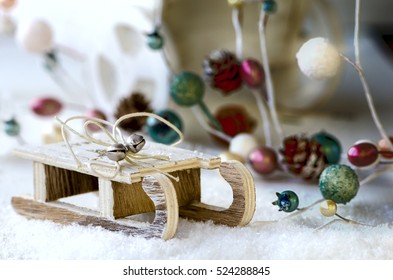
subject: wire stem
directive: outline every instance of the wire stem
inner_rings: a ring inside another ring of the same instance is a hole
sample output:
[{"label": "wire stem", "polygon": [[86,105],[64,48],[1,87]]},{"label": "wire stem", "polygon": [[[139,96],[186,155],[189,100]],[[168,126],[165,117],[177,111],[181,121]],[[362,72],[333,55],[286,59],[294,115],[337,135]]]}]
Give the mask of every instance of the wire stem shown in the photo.
[{"label": "wire stem", "polygon": [[267,110],[266,109],[265,103],[262,97],[260,92],[254,89],[251,91],[254,96],[255,100],[256,98],[258,108],[261,115],[261,119],[263,124],[264,133],[265,143],[266,146],[271,147],[272,143],[272,137],[270,131],[270,121]]},{"label": "wire stem", "polygon": [[341,56],[355,68],[359,74],[365,94],[370,111],[375,124],[379,132],[382,137],[386,142],[389,148],[393,151],[393,145],[390,140],[377,114],[374,104],[373,99],[371,95],[369,86],[365,77],[365,74],[361,63],[360,54],[359,34],[360,24],[360,16],[361,2],[360,0],[356,0],[355,17],[354,40],[355,59],[355,63],[345,56],[341,54]]},{"label": "wire stem", "polygon": [[267,16],[262,8],[261,10],[259,24],[260,41],[261,51],[263,66],[266,78],[266,86],[268,97],[268,104],[275,129],[279,137],[280,144],[283,138],[283,132],[278,117],[276,108],[275,99],[274,87],[271,74],[267,52],[266,35],[265,31],[268,19],[268,14]]},{"label": "wire stem", "polygon": [[341,57],[354,67],[354,68],[358,73],[361,80],[364,91],[370,111],[374,122],[381,136],[386,142],[390,149],[391,150],[393,151],[393,145],[390,140],[380,120],[375,108],[372,96],[370,92],[370,89],[366,79],[365,76],[364,72],[361,66],[354,62],[344,55],[340,54]]},{"label": "wire stem", "polygon": [[364,185],[375,179],[381,175],[385,173],[393,170],[393,166],[388,166],[386,167],[375,172],[374,172],[359,182],[360,186]]},{"label": "wire stem", "polygon": [[262,225],[263,225],[275,223],[288,219],[295,217],[314,207],[314,206],[323,201],[323,199],[319,200],[306,207],[302,208],[298,208],[297,211],[283,218],[278,220],[266,221],[256,221],[251,225],[257,225],[255,226]]},{"label": "wire stem", "polygon": [[200,110],[201,110],[200,107],[195,106],[191,107],[191,108],[199,124],[208,132],[224,141],[228,143],[229,143],[232,139],[233,138],[220,131],[211,127],[212,126],[207,125]]},{"label": "wire stem", "polygon": [[241,60],[243,56],[243,29],[241,20],[243,11],[241,7],[237,7],[232,9],[232,21],[235,33],[236,39],[236,55],[239,60]]}]

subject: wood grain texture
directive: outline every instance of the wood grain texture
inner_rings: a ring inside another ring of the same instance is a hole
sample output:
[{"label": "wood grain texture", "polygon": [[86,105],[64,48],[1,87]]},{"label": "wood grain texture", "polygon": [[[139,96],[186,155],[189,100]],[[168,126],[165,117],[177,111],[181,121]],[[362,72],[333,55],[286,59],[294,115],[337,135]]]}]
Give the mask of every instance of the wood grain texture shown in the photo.
[{"label": "wood grain texture", "polygon": [[[121,164],[122,167],[118,175],[114,180],[121,183],[125,183],[129,184],[141,181],[143,177],[157,173],[157,168],[167,173],[195,168],[214,169],[220,167],[221,159],[218,157],[160,144],[148,142],[139,153],[149,156],[166,156],[169,160],[147,159],[143,161],[154,166],[156,169],[136,164],[129,164],[122,161]],[[19,147],[18,149],[14,150],[14,154],[20,157],[49,165],[90,175],[94,175],[88,167],[89,160],[97,158],[98,154],[95,150],[103,150],[105,147],[81,141],[72,143],[74,151],[78,156],[82,163],[82,165],[78,167],[64,143],[59,143],[40,146],[32,146],[28,145]],[[106,174],[110,177],[113,173],[113,168],[102,166],[96,166],[96,170],[101,174]],[[107,165],[113,166],[114,163],[105,156],[98,158],[96,162],[100,162]]]},{"label": "wood grain texture", "polygon": [[34,199],[38,201],[46,201],[47,197],[46,182],[45,165],[39,162],[33,162],[34,182]]},{"label": "wood grain texture", "polygon": [[227,162],[223,162],[220,167],[220,173],[224,179],[228,182],[232,189],[233,193],[233,201],[230,207],[227,209],[205,204],[200,202],[196,202],[180,208],[180,216],[186,218],[201,221],[211,220],[215,223],[231,226],[243,226],[248,224],[251,220],[254,214],[256,206],[255,203],[256,199],[254,179],[248,169],[241,163],[237,161],[229,161]]},{"label": "wood grain texture", "polygon": [[113,211],[114,207],[113,190],[112,186],[113,182],[107,179],[103,178],[99,178],[99,205],[101,216],[110,219],[114,220],[114,215]]},{"label": "wood grain texture", "polygon": [[155,206],[153,202],[149,197],[144,190],[142,186],[142,182],[139,182],[131,184],[127,184],[115,182],[112,182],[113,198],[113,214],[115,218],[120,218],[132,215],[146,213],[155,211]]},{"label": "wood grain texture", "polygon": [[201,172],[199,168],[192,168],[194,169],[180,170],[182,171],[172,172],[171,175],[179,178],[179,182],[171,180],[173,184],[176,191],[179,207],[188,205],[195,201],[200,201],[201,197]]},{"label": "wood grain texture", "polygon": [[[103,148],[84,142],[78,142],[73,144],[78,157],[83,163],[78,168],[64,144],[54,144],[36,148],[26,147],[21,148],[16,152],[19,156],[34,160],[35,184],[35,202],[28,199],[18,198],[13,198],[13,204],[16,210],[23,215],[34,218],[47,219],[66,224],[72,222],[83,224],[101,225],[105,228],[116,231],[128,225],[127,233],[141,234],[146,237],[155,237],[159,236],[164,239],[172,238],[176,231],[179,215],[186,218],[203,221],[211,220],[216,223],[232,226],[243,226],[249,223],[253,216],[255,209],[255,187],[252,175],[242,163],[235,161],[221,163],[220,158],[199,153],[153,143],[148,143],[141,152],[153,156],[166,156],[169,160],[145,159],[152,167],[144,167],[134,164],[122,164],[121,172],[112,180],[107,179],[103,176],[96,177],[88,167],[89,160],[97,157],[95,150]],[[228,183],[232,189],[233,195],[233,202],[229,208],[225,209],[201,203],[201,195],[200,168],[211,169],[219,168],[222,176]],[[93,211],[64,205],[55,200],[61,198],[97,190],[99,191],[100,211]],[[129,217],[148,212],[155,212],[154,222],[144,227],[129,221]],[[157,168],[174,176],[180,177],[178,182],[157,171]],[[113,169],[103,166],[99,173],[112,175]],[[97,161],[114,164],[104,156]]]},{"label": "wood grain texture", "polygon": [[98,191],[98,178],[93,176],[84,174],[74,171],[64,169],[52,166],[44,165],[45,174],[43,174],[45,177],[46,197],[46,201],[53,201],[62,198],[94,191]]},{"label": "wood grain texture", "polygon": [[56,201],[54,202],[41,202],[25,197],[12,197],[12,205],[18,214],[31,218],[45,220],[50,220],[54,222],[66,225],[72,224],[96,226],[104,228],[111,231],[120,232],[129,235],[150,238],[156,237],[166,240],[171,238],[175,235],[177,227],[179,214],[176,193],[169,179],[163,175],[159,175],[145,178],[143,185],[144,189],[155,205],[155,216],[154,221],[150,224],[143,223],[129,219],[124,219],[112,220],[101,217],[99,212]]},{"label": "wood grain texture", "polygon": [[162,239],[167,240],[171,238],[176,234],[179,217],[179,205],[178,207],[176,192],[172,183],[170,179],[164,175],[160,174],[156,174],[151,176],[144,178],[142,186],[144,190],[149,197],[153,202],[156,209],[155,214],[155,218],[152,225],[163,229],[161,237]]},{"label": "wood grain texture", "polygon": [[[116,218],[120,218],[132,215],[145,213],[154,211],[154,205],[142,186],[141,182],[134,183],[130,185],[116,182],[112,182],[113,200],[113,216]],[[187,205],[194,201],[200,201],[201,194],[200,189],[200,169],[191,169],[189,170],[185,170],[169,173],[172,175],[179,178],[179,182],[172,180],[171,181],[176,191],[178,205],[183,206]]]}]

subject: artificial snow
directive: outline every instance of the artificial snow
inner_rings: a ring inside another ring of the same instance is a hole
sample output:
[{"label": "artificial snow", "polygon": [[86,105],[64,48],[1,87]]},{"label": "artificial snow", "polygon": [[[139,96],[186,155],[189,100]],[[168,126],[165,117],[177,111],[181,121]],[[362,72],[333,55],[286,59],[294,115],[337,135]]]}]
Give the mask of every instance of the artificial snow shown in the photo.
[{"label": "artificial snow", "polygon": [[[168,241],[127,236],[121,233],[114,233],[98,227],[86,227],[75,225],[60,225],[49,221],[29,220],[15,213],[10,204],[11,196],[33,194],[33,174],[31,162],[15,158],[7,154],[1,155],[0,178],[0,259],[42,259],[46,260],[67,259],[94,259],[116,260],[125,259],[388,259],[393,258],[393,241],[391,237],[393,230],[390,226],[393,216],[393,190],[391,186],[391,176],[385,175],[368,185],[361,188],[357,197],[346,206],[339,205],[338,210],[341,215],[376,227],[357,226],[344,223],[337,223],[318,231],[314,229],[334,219],[323,217],[319,212],[318,205],[303,215],[273,223],[257,226],[254,221],[272,221],[286,217],[288,213],[278,212],[278,208],[270,203],[276,199],[275,193],[288,189],[296,191],[301,201],[300,207],[308,205],[321,198],[316,183],[307,182],[279,173],[264,179],[256,174],[257,206],[254,218],[250,225],[243,227],[231,227],[215,225],[211,222],[196,222],[180,219],[179,225],[175,238]],[[228,206],[231,202],[231,190],[216,171],[207,171],[202,173],[203,201],[220,206]],[[92,208],[97,207],[98,199],[94,193],[67,199],[74,203],[88,204]]]}]

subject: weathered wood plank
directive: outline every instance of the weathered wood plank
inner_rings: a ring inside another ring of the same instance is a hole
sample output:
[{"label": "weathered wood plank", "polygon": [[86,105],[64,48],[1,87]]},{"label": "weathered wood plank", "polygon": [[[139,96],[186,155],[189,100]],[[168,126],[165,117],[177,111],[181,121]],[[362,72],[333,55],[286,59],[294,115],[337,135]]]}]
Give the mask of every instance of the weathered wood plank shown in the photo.
[{"label": "weathered wood plank", "polygon": [[194,169],[189,169],[170,173],[174,176],[179,176],[179,182],[172,180],[172,182],[176,191],[179,206],[183,206],[188,205],[193,202],[201,200],[201,172],[199,168],[192,168]]},{"label": "weathered wood plank", "polygon": [[12,204],[17,213],[28,218],[53,221],[53,222],[65,225],[76,224],[84,226],[96,226],[104,228],[110,231],[121,232],[127,235],[136,236],[141,236],[147,238],[160,238],[162,234],[162,229],[158,227],[154,228],[149,228],[149,231],[146,230],[142,223],[134,222],[122,223],[118,221],[109,220],[90,213],[84,213],[82,210],[78,212],[67,209],[64,204],[61,208],[57,202],[49,203],[44,203],[36,201],[32,199],[21,197],[12,197]]},{"label": "weathered wood plank", "polygon": [[248,169],[241,163],[236,161],[229,161],[221,163],[220,173],[225,180],[229,183],[233,191],[233,201],[230,207],[227,209],[205,204],[200,202],[196,202],[186,206],[180,207],[180,216],[185,218],[202,221],[212,220],[214,223],[232,226],[243,226],[248,224],[251,220],[255,211],[256,206],[255,204],[256,198],[254,181],[252,176]]},{"label": "weathered wood plank", "polygon": [[[93,175],[86,163],[90,160],[95,158],[99,155],[94,150],[103,150],[104,147],[84,142],[74,142],[73,145],[74,150],[78,157],[84,164],[78,168],[71,154],[64,143],[56,143],[38,147],[26,145],[20,147],[14,151],[15,155],[27,159],[53,166],[75,171],[86,174]],[[221,162],[220,157],[207,155],[193,151],[178,148],[160,144],[149,142],[139,153],[150,156],[167,156],[168,160],[147,159],[143,161],[153,165],[164,172],[171,172],[195,168],[213,169],[219,167]],[[136,164],[132,165],[127,163],[122,162],[122,167],[120,173],[114,180],[121,183],[125,183],[129,184],[140,181],[145,176],[157,173],[157,170],[149,167],[143,167]],[[101,174],[113,175],[113,169],[106,167],[96,167]],[[97,159],[97,162],[101,162],[105,164],[114,164],[104,156]]]},{"label": "weathered wood plank", "polygon": [[171,238],[176,234],[179,217],[179,205],[178,207],[176,192],[172,183],[169,178],[161,174],[156,174],[151,176],[144,178],[142,186],[144,190],[149,197],[153,201],[156,210],[155,214],[155,218],[151,226],[161,227],[163,229],[161,238],[166,240]]},{"label": "weathered wood plank", "polygon": [[149,238],[157,237],[166,240],[172,238],[176,232],[178,221],[178,207],[176,193],[169,179],[161,174],[144,179],[143,188],[155,205],[155,216],[154,221],[150,224],[143,223],[127,219],[112,220],[107,218],[101,217],[99,212],[56,201],[54,202],[40,202],[30,198],[22,197],[12,197],[12,205],[18,214],[31,218],[45,220],[50,220],[54,222],[66,225],[72,224],[98,226],[111,231],[120,231],[127,235],[138,236]]},{"label": "weathered wood plank", "polygon": [[46,201],[53,201],[62,198],[94,191],[98,191],[98,178],[90,175],[83,174],[78,172],[52,166],[44,165],[45,175],[46,197]]},{"label": "weathered wood plank", "polygon": [[38,201],[46,201],[47,195],[46,184],[46,180],[45,165],[39,162],[33,162],[34,182],[34,199]]},{"label": "weathered wood plank", "polygon": [[[113,202],[113,216],[116,218],[120,218],[132,215],[145,213],[154,211],[154,205],[144,190],[141,182],[131,184],[127,184],[115,182],[112,182]],[[178,206],[184,206],[196,201],[200,201],[201,194],[200,191],[200,169],[190,169],[170,173],[171,175],[179,177],[179,182],[171,180],[176,191]]]},{"label": "weathered wood plank", "polygon": [[114,203],[113,208],[113,214],[115,218],[120,218],[132,215],[146,213],[155,211],[155,206],[153,202],[146,193],[142,187],[142,182],[139,182],[131,184],[127,184],[115,182],[112,182],[113,196]]},{"label": "weathered wood plank", "polygon": [[113,182],[107,179],[101,178],[99,178],[99,205],[101,216],[110,219],[114,220],[114,204],[113,187]]}]

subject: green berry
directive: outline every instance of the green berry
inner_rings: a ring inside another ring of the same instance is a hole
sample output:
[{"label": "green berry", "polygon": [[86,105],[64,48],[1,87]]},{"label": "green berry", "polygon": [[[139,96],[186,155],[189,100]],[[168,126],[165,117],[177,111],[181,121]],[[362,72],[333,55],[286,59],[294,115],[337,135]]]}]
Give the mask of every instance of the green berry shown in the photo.
[{"label": "green berry", "polygon": [[322,194],[324,198],[332,200],[337,203],[345,204],[355,197],[358,191],[359,187],[359,181],[357,175],[353,169],[346,165],[339,164],[335,164],[326,168],[322,173],[319,180],[319,187]]},{"label": "green berry", "polygon": [[277,4],[275,0],[265,0],[263,3],[263,10],[268,14],[272,14],[276,12],[278,7],[277,8]]}]

